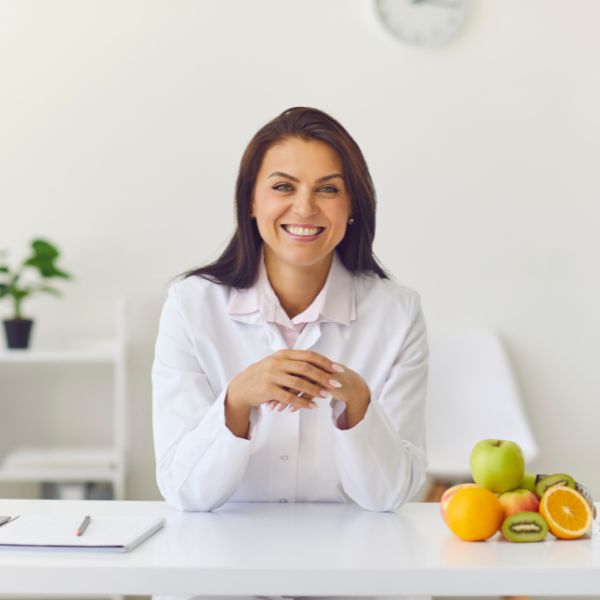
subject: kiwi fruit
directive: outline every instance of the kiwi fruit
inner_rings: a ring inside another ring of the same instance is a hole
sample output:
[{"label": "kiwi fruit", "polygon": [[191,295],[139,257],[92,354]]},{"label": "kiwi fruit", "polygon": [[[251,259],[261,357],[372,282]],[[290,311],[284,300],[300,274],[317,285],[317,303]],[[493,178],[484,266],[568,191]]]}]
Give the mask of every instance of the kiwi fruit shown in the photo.
[{"label": "kiwi fruit", "polygon": [[501,529],[503,536],[508,540],[512,542],[538,542],[544,540],[548,532],[548,524],[541,514],[527,511],[513,514],[507,517],[503,522]]},{"label": "kiwi fruit", "polygon": [[549,475],[540,479],[536,484],[535,491],[538,497],[541,498],[546,491],[551,487],[558,486],[566,486],[572,489],[576,488],[575,480],[570,475],[562,473]]},{"label": "kiwi fruit", "polygon": [[[579,492],[585,499],[588,503],[593,513],[593,518],[596,519],[597,515],[597,510],[595,505],[594,500],[589,489],[579,482],[575,480],[575,490]],[[547,474],[537,474],[535,480],[535,486],[541,481],[550,476]],[[531,491],[536,491],[535,489]]]}]

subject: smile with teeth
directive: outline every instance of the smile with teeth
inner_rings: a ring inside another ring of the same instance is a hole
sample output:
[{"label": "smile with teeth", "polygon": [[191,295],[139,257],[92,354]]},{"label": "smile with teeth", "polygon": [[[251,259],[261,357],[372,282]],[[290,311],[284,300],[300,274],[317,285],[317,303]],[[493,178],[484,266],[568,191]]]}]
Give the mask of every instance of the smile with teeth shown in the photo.
[{"label": "smile with teeth", "polygon": [[296,236],[307,236],[307,237],[316,235],[322,232],[326,228],[322,227],[303,227],[292,225],[282,225],[283,228],[289,233]]}]

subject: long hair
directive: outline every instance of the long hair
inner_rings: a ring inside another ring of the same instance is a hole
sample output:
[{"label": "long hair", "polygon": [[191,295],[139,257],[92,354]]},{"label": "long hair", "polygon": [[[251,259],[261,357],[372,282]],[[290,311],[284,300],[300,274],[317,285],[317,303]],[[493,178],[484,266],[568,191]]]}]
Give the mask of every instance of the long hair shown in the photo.
[{"label": "long hair", "polygon": [[256,223],[250,216],[256,178],[265,154],[270,147],[285,138],[296,137],[306,140],[316,140],[326,143],[336,151],[342,161],[344,178],[351,200],[354,224],[347,226],[345,236],[336,248],[343,265],[353,273],[373,274],[385,279],[389,278],[373,254],[372,246],[375,233],[375,214],[376,202],[374,186],[365,160],[358,145],[340,123],[320,110],[304,107],[295,107],[286,110],[262,127],[250,141],[241,159],[236,185],[235,197],[237,228],[226,248],[217,260],[209,264],[184,273],[184,277],[199,276],[220,284],[228,285],[238,288],[249,288],[253,283],[258,271],[262,241]]}]

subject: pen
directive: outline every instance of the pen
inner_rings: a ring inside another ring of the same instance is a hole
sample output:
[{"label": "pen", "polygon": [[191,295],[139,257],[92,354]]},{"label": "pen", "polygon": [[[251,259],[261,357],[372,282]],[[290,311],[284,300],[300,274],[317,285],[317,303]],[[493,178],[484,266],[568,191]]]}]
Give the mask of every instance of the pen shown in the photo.
[{"label": "pen", "polygon": [[89,515],[85,516],[82,522],[78,528],[76,534],[77,536],[81,536],[85,531],[89,525],[91,521],[91,517],[92,516]]}]

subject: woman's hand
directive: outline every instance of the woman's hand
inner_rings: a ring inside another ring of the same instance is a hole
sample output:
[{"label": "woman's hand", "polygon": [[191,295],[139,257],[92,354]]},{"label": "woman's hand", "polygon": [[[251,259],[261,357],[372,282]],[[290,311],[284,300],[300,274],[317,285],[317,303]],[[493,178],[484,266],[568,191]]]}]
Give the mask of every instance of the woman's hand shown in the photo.
[{"label": "woman's hand", "polygon": [[335,372],[335,378],[340,385],[333,386],[333,390],[327,392],[335,399],[346,404],[347,408],[359,408],[366,407],[370,400],[370,390],[367,384],[359,374],[345,366],[337,364],[333,364],[333,369]]},{"label": "woman's hand", "polygon": [[[319,390],[319,395],[323,397],[330,395],[337,400],[346,404],[347,410],[358,416],[362,415],[358,420],[363,417],[370,400],[370,389],[364,380],[359,374],[345,366],[340,365],[336,363],[331,363],[331,368],[333,375],[328,382],[328,387]],[[284,410],[289,406],[276,400],[273,400],[269,403],[272,410]],[[289,411],[294,412],[300,408],[295,403]]]},{"label": "woman's hand", "polygon": [[320,395],[323,389],[330,395],[342,384],[337,379],[333,364],[329,359],[315,352],[302,350],[282,350],[270,355],[241,372],[229,382],[226,401],[233,406],[248,408],[273,401],[297,408],[314,408],[318,405],[310,399]]}]

